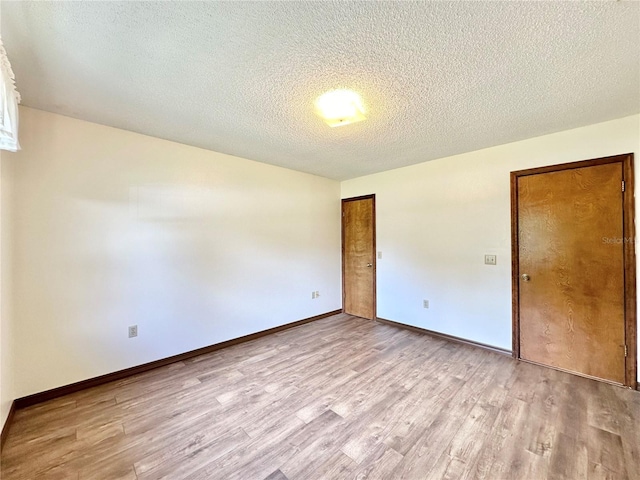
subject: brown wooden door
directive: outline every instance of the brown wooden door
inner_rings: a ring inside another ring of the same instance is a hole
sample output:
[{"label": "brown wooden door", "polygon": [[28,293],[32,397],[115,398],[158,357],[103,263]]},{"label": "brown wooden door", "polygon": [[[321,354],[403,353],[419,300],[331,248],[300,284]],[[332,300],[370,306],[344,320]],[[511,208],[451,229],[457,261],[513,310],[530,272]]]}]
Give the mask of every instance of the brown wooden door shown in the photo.
[{"label": "brown wooden door", "polygon": [[[625,238],[624,165],[622,161],[607,163],[593,161],[574,164],[571,169],[560,165],[556,171],[548,168],[520,173],[515,179],[517,225],[515,277],[519,326],[519,355],[522,359],[621,384],[627,384],[627,337],[625,283]],[[633,292],[635,304],[635,278]]]},{"label": "brown wooden door", "polygon": [[375,273],[376,269],[375,254],[375,195],[349,199],[343,199],[342,204],[342,231],[343,253],[343,309],[345,313],[369,319],[375,319]]}]

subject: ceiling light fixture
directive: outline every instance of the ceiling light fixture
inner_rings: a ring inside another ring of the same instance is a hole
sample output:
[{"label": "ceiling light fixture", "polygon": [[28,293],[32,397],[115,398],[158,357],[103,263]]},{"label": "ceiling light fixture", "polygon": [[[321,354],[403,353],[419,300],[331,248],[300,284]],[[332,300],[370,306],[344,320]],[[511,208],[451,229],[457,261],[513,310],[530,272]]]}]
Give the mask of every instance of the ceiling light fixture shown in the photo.
[{"label": "ceiling light fixture", "polygon": [[317,98],[315,102],[316,111],[320,117],[322,117],[327,124],[332,127],[342,126],[361,121],[366,119],[364,107],[360,95],[354,91],[341,89],[327,92]]}]

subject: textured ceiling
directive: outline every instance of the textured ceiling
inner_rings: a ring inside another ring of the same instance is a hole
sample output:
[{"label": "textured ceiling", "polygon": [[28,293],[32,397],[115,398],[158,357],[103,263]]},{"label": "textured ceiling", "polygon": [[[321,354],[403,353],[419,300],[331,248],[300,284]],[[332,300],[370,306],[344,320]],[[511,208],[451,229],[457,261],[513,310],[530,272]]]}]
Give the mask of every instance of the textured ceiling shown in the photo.
[{"label": "textured ceiling", "polygon": [[[344,179],[634,114],[640,112],[640,3],[634,2],[272,2],[1,2],[2,37],[11,60],[24,105],[336,179]],[[321,93],[334,88],[351,88],[361,93],[369,112],[367,121],[332,129],[314,114],[313,100]]]}]

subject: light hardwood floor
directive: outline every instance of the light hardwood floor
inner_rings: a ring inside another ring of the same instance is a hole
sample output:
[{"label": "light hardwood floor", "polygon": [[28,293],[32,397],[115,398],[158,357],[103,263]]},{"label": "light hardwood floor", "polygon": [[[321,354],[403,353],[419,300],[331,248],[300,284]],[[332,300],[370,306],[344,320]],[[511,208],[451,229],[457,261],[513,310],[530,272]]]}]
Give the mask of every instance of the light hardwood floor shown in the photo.
[{"label": "light hardwood floor", "polygon": [[506,356],[362,319],[338,315],[286,331],[18,411],[2,456],[2,479],[172,479],[277,480],[350,479],[521,479],[640,479],[640,393],[516,361]]}]

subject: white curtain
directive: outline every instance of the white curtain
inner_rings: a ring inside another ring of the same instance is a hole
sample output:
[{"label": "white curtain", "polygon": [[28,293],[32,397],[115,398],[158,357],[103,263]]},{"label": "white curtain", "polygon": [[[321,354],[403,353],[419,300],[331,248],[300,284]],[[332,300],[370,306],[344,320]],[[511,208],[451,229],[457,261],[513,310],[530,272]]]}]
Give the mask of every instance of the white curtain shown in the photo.
[{"label": "white curtain", "polygon": [[18,138],[18,105],[20,102],[20,96],[15,87],[15,78],[0,36],[0,149],[8,150],[14,152],[20,149]]}]

